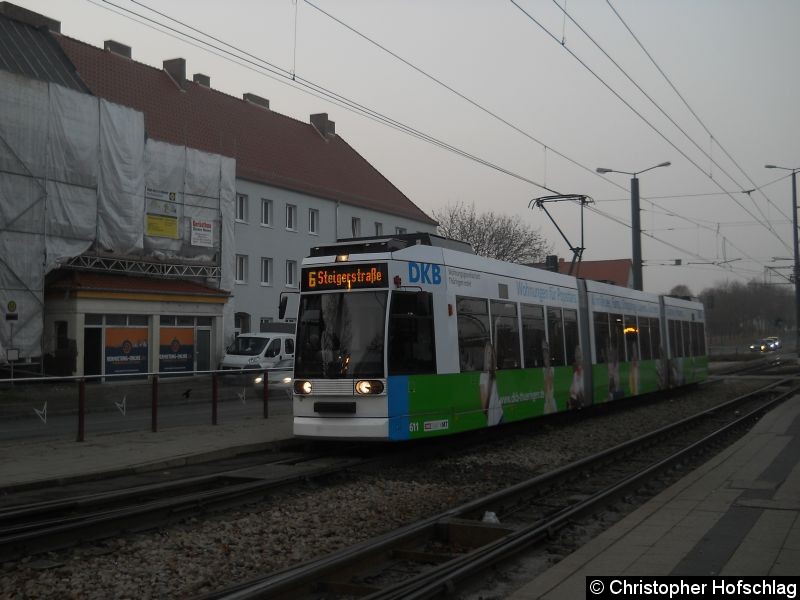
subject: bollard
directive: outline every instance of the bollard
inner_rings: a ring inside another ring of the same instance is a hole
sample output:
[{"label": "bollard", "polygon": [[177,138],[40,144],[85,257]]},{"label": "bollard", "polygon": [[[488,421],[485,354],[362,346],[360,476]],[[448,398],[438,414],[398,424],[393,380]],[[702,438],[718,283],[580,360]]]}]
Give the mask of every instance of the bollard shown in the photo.
[{"label": "bollard", "polygon": [[264,369],[264,418],[269,420],[269,371],[266,369]]},{"label": "bollard", "polygon": [[158,375],[154,374],[152,381],[152,432],[157,432],[158,428],[158,395],[159,391],[158,386]]},{"label": "bollard", "polygon": [[212,375],[212,425],[218,425],[218,376],[215,371]]},{"label": "bollard", "polygon": [[81,442],[85,441],[85,414],[86,408],[85,385],[85,379],[81,378],[78,383],[79,402],[78,411],[78,430],[77,441]]}]

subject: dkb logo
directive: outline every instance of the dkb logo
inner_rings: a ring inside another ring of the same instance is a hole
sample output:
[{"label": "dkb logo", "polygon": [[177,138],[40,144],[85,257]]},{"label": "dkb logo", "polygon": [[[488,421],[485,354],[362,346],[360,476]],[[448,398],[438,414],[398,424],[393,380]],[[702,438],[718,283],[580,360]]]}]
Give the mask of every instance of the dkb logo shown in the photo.
[{"label": "dkb logo", "polygon": [[441,269],[440,265],[425,263],[409,262],[409,266],[408,279],[410,283],[415,283],[432,284],[436,285],[441,284]]}]

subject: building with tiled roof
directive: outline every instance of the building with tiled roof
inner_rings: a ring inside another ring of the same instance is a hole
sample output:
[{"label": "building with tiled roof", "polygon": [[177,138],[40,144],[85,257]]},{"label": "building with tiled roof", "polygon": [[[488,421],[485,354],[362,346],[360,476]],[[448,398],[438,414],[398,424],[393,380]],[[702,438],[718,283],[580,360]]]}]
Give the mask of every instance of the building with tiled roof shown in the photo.
[{"label": "building with tiled roof", "polygon": [[270,110],[268,101],[248,93],[238,98],[210,88],[210,77],[198,74],[188,81],[184,59],[165,60],[161,69],[131,60],[131,48],[109,40],[104,49],[58,34],[54,36],[75,66],[81,79],[95,95],[140,111],[144,114],[147,135],[156,139],[232,157],[236,160],[237,177],[243,179],[397,216],[431,226],[436,224],[342,138],[335,133],[335,127],[325,114],[314,115],[307,124]]},{"label": "building with tiled roof", "polygon": [[420,231],[435,232],[436,224],[341,137],[326,113],[315,114],[305,123],[270,110],[268,100],[247,92],[239,99],[211,88],[209,76],[198,74],[187,80],[184,59],[166,59],[160,69],[131,60],[131,48],[115,41],[106,41],[104,50],[59,34],[53,34],[93,94],[143,112],[148,137],[232,157],[236,160],[237,202],[235,219],[236,271],[233,293],[237,331],[264,330],[276,316],[280,293],[297,291],[300,264],[310,247],[343,238]]},{"label": "building with tiled roof", "polygon": [[[177,219],[155,214],[151,225],[152,194],[173,197],[192,193],[173,187],[156,187],[147,179],[141,200],[146,207],[144,240],[131,255],[126,249],[95,240],[87,252],[59,265],[62,269],[111,269],[108,273],[51,274],[31,295],[47,297],[41,347],[45,354],[54,349],[66,351],[77,344],[78,374],[91,353],[89,374],[106,374],[100,340],[117,334],[117,327],[139,327],[144,320],[150,323],[150,367],[158,368],[159,321],[168,329],[171,318],[178,328],[188,326],[188,311],[194,311],[194,341],[212,349],[201,361],[196,354],[195,367],[216,366],[220,353],[235,332],[266,330],[277,317],[281,294],[298,291],[300,264],[311,248],[343,238],[435,230],[437,224],[335,132],[335,125],[325,113],[311,115],[307,123],[271,111],[267,100],[246,92],[240,99],[213,89],[209,76],[198,74],[187,80],[184,59],[165,60],[160,68],[133,61],[131,48],[109,39],[102,49],[61,34],[58,20],[0,1],[0,71],[12,74],[3,80],[30,91],[23,78],[64,87],[137,112],[145,132],[147,153],[152,142],[186,149],[185,165],[199,152],[235,164],[235,203],[221,203],[207,219],[206,243],[195,244],[193,220],[191,246],[181,229],[188,213]],[[166,253],[172,264],[162,264],[161,248],[180,238],[179,250]],[[235,318],[223,327],[222,305],[235,307]],[[129,206],[118,231],[138,215]],[[218,242],[228,225],[232,228],[231,243]],[[155,224],[177,222],[157,237]],[[167,149],[154,160],[184,154]],[[121,264],[130,271],[124,276],[112,272]],[[16,101],[11,93],[5,101]]]},{"label": "building with tiled roof", "polygon": [[[628,259],[620,259],[576,262],[573,267],[571,261],[560,258],[557,262],[558,272],[562,274],[569,274],[572,267],[572,275],[579,278],[617,285],[623,287],[632,288],[633,282],[632,260]],[[543,263],[529,265],[543,269],[548,269],[548,265]]]}]

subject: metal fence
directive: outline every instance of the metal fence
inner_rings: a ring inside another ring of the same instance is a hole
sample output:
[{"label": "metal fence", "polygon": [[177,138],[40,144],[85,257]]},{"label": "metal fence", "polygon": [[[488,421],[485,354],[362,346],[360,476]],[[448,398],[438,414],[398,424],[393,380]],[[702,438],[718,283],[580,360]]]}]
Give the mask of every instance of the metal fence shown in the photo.
[{"label": "metal fence", "polygon": [[68,438],[83,441],[91,434],[143,430],[155,431],[174,426],[228,423],[243,419],[265,418],[275,414],[291,414],[291,372],[284,369],[260,370],[205,370],[186,374],[154,373],[75,377],[33,377],[22,379],[0,379],[0,441],[40,438]]}]

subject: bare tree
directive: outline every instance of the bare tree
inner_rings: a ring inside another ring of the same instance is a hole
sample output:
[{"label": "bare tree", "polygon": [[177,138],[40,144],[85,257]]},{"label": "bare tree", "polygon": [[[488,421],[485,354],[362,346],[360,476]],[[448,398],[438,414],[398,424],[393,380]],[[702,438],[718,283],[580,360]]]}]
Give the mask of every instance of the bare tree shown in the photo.
[{"label": "bare tree", "polygon": [[679,297],[694,297],[689,287],[684,284],[679,284],[670,289],[669,295]]},{"label": "bare tree", "polygon": [[439,223],[438,231],[440,235],[470,243],[477,254],[483,256],[509,262],[521,263],[544,262],[545,256],[552,252],[552,245],[543,237],[539,231],[521,222],[519,218],[497,214],[493,212],[477,213],[474,205],[456,204],[448,205],[440,211],[433,211],[433,216]]},{"label": "bare tree", "polygon": [[785,335],[794,329],[794,294],[792,289],[763,283],[755,279],[745,283],[727,281],[706,289],[699,294],[706,308],[706,324],[710,343],[728,344],[739,343],[768,335]]}]

